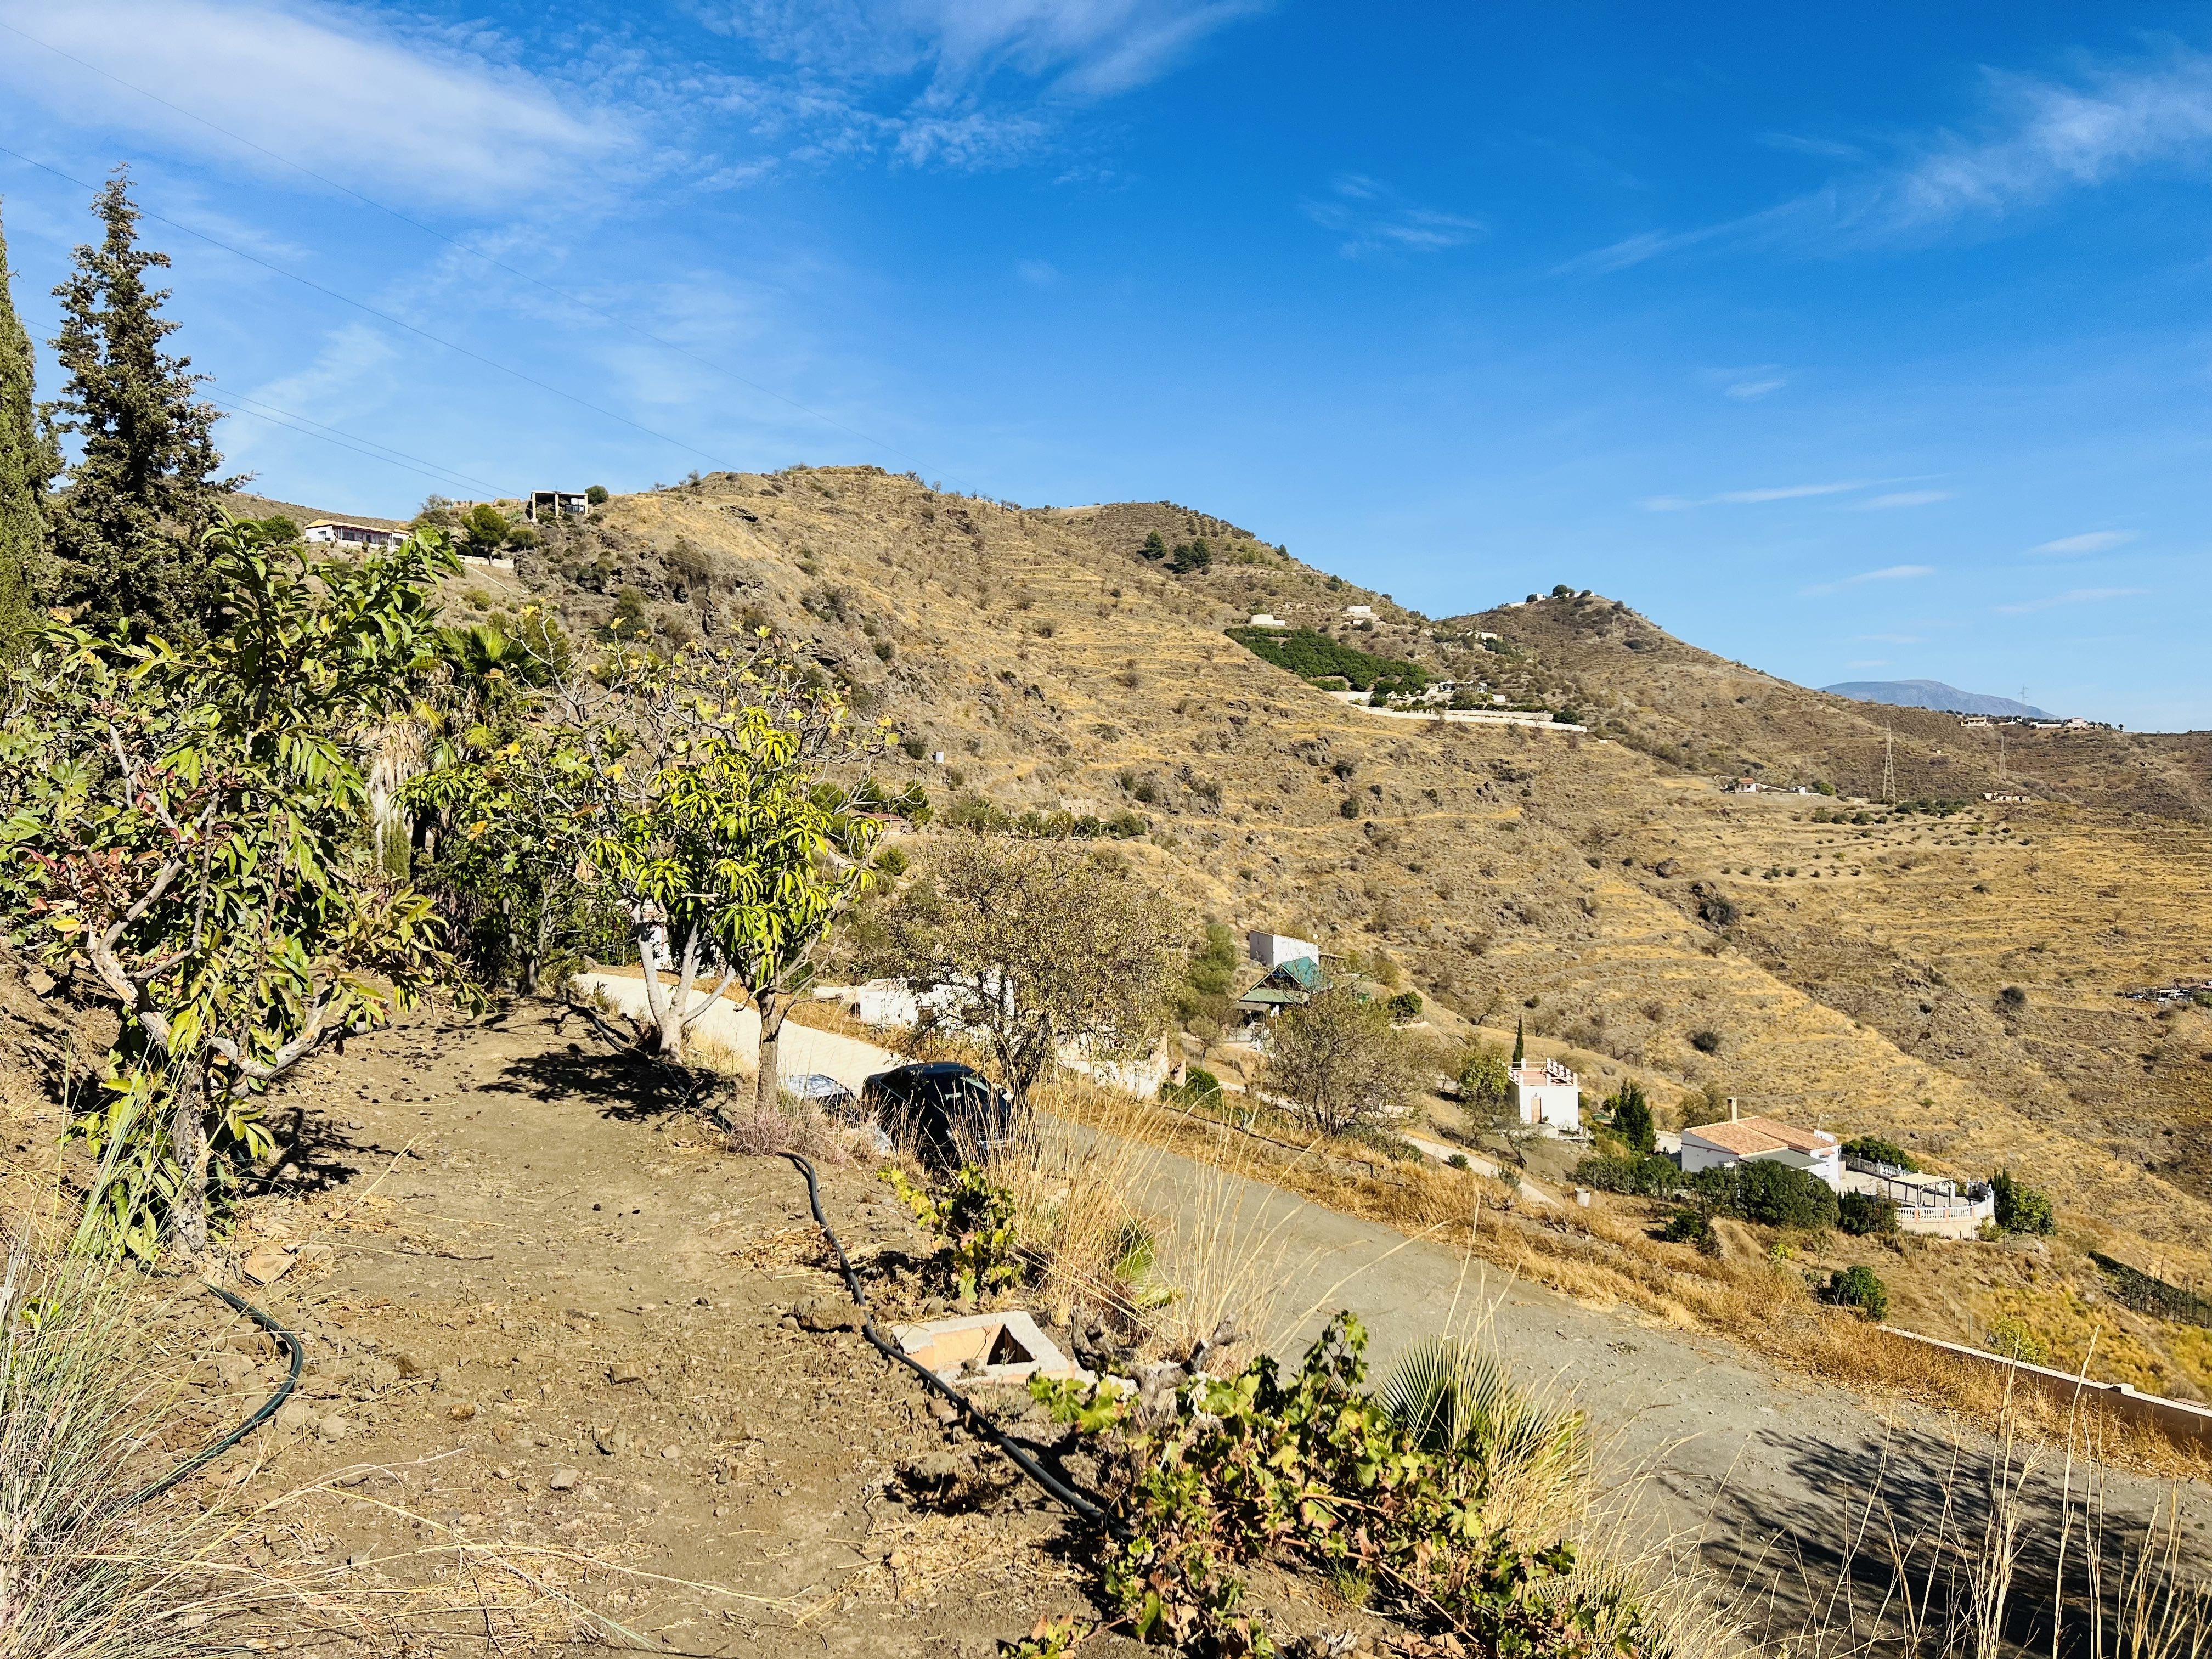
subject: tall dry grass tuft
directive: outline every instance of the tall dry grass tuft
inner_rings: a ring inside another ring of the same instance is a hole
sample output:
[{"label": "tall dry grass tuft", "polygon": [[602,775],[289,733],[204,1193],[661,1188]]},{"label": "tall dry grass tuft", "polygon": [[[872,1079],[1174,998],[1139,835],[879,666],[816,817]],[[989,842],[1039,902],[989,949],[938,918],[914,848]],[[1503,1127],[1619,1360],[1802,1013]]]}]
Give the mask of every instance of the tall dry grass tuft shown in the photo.
[{"label": "tall dry grass tuft", "polygon": [[[2084,1412],[2065,1425],[2063,1449],[2003,1432],[1988,1449],[1957,1449],[1939,1471],[1902,1454],[1885,1460],[1879,1475],[1838,1516],[1832,1553],[1843,1565],[1826,1583],[1814,1586],[1796,1628],[1769,1618],[1768,1641],[1812,1659],[1896,1654],[1902,1659],[1990,1659],[2040,1652],[2069,1659],[2198,1659],[2212,1649],[2212,1589],[2201,1554],[2191,1547],[2177,1502],[2171,1498],[2145,1522],[2119,1520],[2106,1423]],[[1778,1602],[1782,1575],[1778,1571],[1766,1588]]]},{"label": "tall dry grass tuft", "polygon": [[0,1291],[0,1656],[66,1659],[155,1659],[196,1650],[200,1626],[242,1607],[240,1589],[215,1571],[213,1554],[224,1538],[223,1522],[179,1500],[137,1507],[132,1499],[173,1461],[167,1446],[177,1431],[180,1376],[148,1352],[148,1298],[133,1269],[39,1251],[27,1230],[15,1234]]}]

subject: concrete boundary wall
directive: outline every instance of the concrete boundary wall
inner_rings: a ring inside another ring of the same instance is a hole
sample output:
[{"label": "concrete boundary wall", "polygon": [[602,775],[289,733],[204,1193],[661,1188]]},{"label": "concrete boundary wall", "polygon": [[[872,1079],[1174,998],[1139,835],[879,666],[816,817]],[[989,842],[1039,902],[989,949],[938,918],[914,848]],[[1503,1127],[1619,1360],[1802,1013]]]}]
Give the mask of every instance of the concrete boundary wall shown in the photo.
[{"label": "concrete boundary wall", "polygon": [[[779,1068],[785,1077],[817,1073],[831,1077],[856,1094],[867,1076],[903,1064],[902,1058],[889,1049],[839,1033],[822,1030],[787,1019],[779,1040]],[[706,1011],[691,1028],[690,1038],[718,1047],[734,1058],[745,1076],[757,1069],[760,1029],[758,1013],[750,1006],[736,1007],[726,999]],[[644,983],[636,974],[599,972],[576,975],[571,981],[585,997],[601,991],[624,1014],[641,1020],[647,1018]]]},{"label": "concrete boundary wall", "polygon": [[2178,1443],[2212,1446],[2212,1408],[2138,1392],[2130,1385],[2081,1379],[2074,1373],[2033,1364],[1885,1324],[1882,1330],[1921,1345],[1936,1349],[2008,1378],[2015,1388],[2034,1391],[2060,1406],[2068,1406],[2078,1397],[2124,1420],[2156,1428]]}]

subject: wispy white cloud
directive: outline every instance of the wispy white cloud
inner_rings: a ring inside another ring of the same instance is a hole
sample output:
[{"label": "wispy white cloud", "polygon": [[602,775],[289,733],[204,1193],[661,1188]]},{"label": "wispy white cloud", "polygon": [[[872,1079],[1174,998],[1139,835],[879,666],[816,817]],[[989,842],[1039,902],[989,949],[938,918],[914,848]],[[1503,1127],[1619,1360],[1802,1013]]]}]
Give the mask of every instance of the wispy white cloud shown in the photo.
[{"label": "wispy white cloud", "polygon": [[1860,573],[1802,590],[1802,596],[1817,596],[1831,594],[1867,583],[1917,580],[1935,574],[1935,567],[1920,564],[1901,564]]},{"label": "wispy white cloud", "polygon": [[2047,541],[2027,549],[2033,555],[2062,556],[2107,551],[2136,539],[2138,532],[2130,530],[2108,530],[2082,533]]},{"label": "wispy white cloud", "polygon": [[1939,489],[1921,489],[1890,493],[1875,496],[1853,505],[1862,509],[1873,510],[1903,508],[1922,506],[1952,499],[1954,492]]},{"label": "wispy white cloud", "polygon": [[416,199],[477,205],[554,188],[581,169],[604,167],[633,153],[636,142],[623,119],[501,59],[488,38],[404,31],[362,9],[287,0],[76,0],[64,7],[33,0],[0,0],[0,20],[70,58],[8,35],[0,49],[0,90],[48,119],[103,132],[125,131],[252,170],[298,176],[216,127],[355,186],[403,189]]},{"label": "wispy white cloud", "polygon": [[1407,203],[1386,185],[1364,175],[1346,173],[1333,179],[1328,197],[1303,201],[1301,209],[1314,223],[1340,236],[1340,252],[1350,258],[1381,252],[1433,252],[1464,246],[1482,237],[1487,228],[1479,220]]},{"label": "wispy white cloud", "polygon": [[1648,512],[1674,512],[1719,504],[1758,504],[1848,493],[1869,487],[1865,481],[1842,481],[1784,486],[1765,487],[1723,492],[1698,499],[1665,495],[1645,498],[1637,504]]},{"label": "wispy white cloud", "polygon": [[1777,363],[1736,368],[1717,368],[1701,371],[1699,378],[1728,397],[1741,401],[1757,401],[1789,385],[1789,378]]},{"label": "wispy white cloud", "polygon": [[1060,274],[1056,267],[1043,259],[1026,258],[1018,262],[1015,273],[1024,283],[1040,288],[1051,286],[1058,281]]},{"label": "wispy white cloud", "polygon": [[1776,244],[1819,252],[1933,235],[1967,219],[1991,220],[2168,161],[2201,166],[2212,159],[2212,56],[2175,46],[2155,55],[2089,64],[2068,81],[1993,70],[1985,72],[1985,98],[1975,119],[1897,145],[1882,165],[1867,164],[1856,147],[1774,134],[1761,142],[1844,163],[1847,170],[1819,189],[1735,218],[1684,229],[1650,228],[1591,250],[1556,266],[1557,274],[1606,274],[1707,244]]},{"label": "wispy white cloud", "polygon": [[2103,602],[2118,599],[2146,595],[2153,590],[2139,587],[2099,587],[2074,589],[2055,596],[1995,607],[1998,615],[2026,615],[2063,606]]},{"label": "wispy white cloud", "polygon": [[1853,161],[1862,159],[1866,152],[1858,146],[1839,141],[1809,136],[1776,131],[1760,134],[1757,142],[1766,147],[1834,161]]}]

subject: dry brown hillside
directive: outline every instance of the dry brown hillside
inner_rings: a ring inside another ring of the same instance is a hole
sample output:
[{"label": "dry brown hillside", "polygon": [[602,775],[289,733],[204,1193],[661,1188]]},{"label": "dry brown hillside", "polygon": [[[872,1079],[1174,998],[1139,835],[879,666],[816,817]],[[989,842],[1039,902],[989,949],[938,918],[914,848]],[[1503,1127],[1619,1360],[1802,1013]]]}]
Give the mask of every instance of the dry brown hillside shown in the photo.
[{"label": "dry brown hillside", "polygon": [[[945,803],[973,793],[1009,808],[1142,814],[1151,835],[1137,845],[1192,917],[1313,933],[1335,951],[1389,957],[1452,1008],[1570,1041],[1620,1075],[1630,1066],[1823,1127],[1883,1132],[1966,1176],[2006,1164],[2053,1191],[2077,1235],[2178,1273],[2212,1268],[2201,1241],[2212,1235],[2212,1018],[2195,1008],[2159,1019],[2116,991],[2211,969],[2212,860],[2196,817],[2207,796],[2202,742],[2094,732],[2017,761],[2047,802],[1984,806],[1996,774],[1954,720],[1826,697],[1696,651],[1609,600],[1549,600],[1438,624],[1297,562],[1240,528],[1169,503],[1028,511],[930,491],[913,479],[858,468],[732,475],[617,501],[522,559],[514,579],[472,574],[454,585],[464,605],[488,612],[534,591],[589,628],[633,591],[665,635],[680,640],[771,621],[910,738],[888,762]],[[1394,720],[1346,707],[1253,656],[1221,631],[1255,610],[1346,632],[1354,643],[1583,715],[1592,735]],[[1974,801],[1947,817],[1857,811],[1869,822],[1835,823],[1827,798],[1721,793],[1722,772],[1857,787],[1893,722],[1901,793]],[[1152,529],[1170,544],[1206,538],[1212,568],[1177,576],[1139,550]],[[1994,1315],[1966,1285],[1955,1298],[1954,1335]],[[1341,614],[1352,603],[1377,612],[1367,629]]]}]

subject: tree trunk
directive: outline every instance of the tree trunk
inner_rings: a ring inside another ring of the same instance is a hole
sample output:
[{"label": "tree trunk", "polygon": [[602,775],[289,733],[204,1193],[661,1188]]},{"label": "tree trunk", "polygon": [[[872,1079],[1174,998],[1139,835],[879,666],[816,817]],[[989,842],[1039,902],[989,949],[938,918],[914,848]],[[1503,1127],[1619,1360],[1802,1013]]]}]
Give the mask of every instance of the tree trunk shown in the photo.
[{"label": "tree trunk", "polygon": [[208,1146],[202,1099],[201,1076],[196,1067],[185,1072],[173,1116],[171,1143],[179,1167],[178,1194],[173,1211],[173,1242],[190,1258],[197,1258],[206,1249],[208,1239],[207,1182],[208,1179]]},{"label": "tree trunk", "polygon": [[684,1018],[696,971],[701,939],[696,927],[690,932],[685,939],[678,971],[678,982],[665,1015],[660,1021],[658,1048],[660,1058],[678,1065],[683,1062],[686,1021]]},{"label": "tree trunk", "polygon": [[670,1019],[666,988],[660,983],[660,946],[655,937],[656,922],[641,912],[634,923],[648,1017],[655,1026],[659,1042],[664,1054],[669,1041]]},{"label": "tree trunk", "polygon": [[779,1075],[780,1030],[788,1011],[787,997],[780,991],[770,989],[757,992],[753,999],[762,1021],[754,1087],[755,1111],[775,1105],[781,1081]]}]

